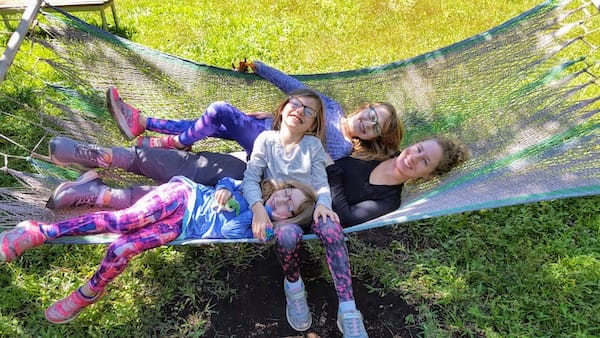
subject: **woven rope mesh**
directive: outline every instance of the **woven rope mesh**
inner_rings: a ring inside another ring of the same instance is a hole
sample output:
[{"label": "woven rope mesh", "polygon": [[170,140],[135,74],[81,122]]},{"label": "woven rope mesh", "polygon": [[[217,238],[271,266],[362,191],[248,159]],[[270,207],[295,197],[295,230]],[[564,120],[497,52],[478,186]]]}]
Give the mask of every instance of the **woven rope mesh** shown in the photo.
[{"label": "woven rope mesh", "polygon": [[[600,15],[590,1],[549,1],[491,30],[456,44],[416,57],[381,66],[337,73],[302,75],[296,76],[308,85],[337,100],[349,111],[366,101],[389,101],[397,107],[408,132],[404,145],[434,134],[450,135],[466,141],[472,151],[472,161],[437,180],[407,184],[399,210],[376,220],[354,227],[349,231],[471,210],[566,197],[600,194],[599,73]],[[126,144],[104,106],[104,90],[114,84],[126,100],[152,116],[174,118],[197,118],[212,101],[226,100],[247,111],[273,110],[283,95],[275,86],[255,76],[209,66],[165,54],[133,43],[90,26],[69,16],[48,16],[41,27],[47,36],[35,36],[31,40],[48,50],[48,58],[40,60],[40,64],[57,70],[57,79],[46,80],[44,95],[47,109],[39,112],[48,136],[63,135],[104,145]],[[49,196],[56,181],[37,186],[43,177],[72,178],[73,172],[55,173],[57,169],[43,161],[47,152],[42,148],[29,153],[42,160],[34,162],[42,175],[11,172],[26,178],[23,189],[2,189],[0,198],[7,202],[0,207],[0,224],[10,225],[19,220],[38,216],[51,219],[58,216],[44,209],[42,200]],[[200,143],[194,150],[228,149],[239,150],[237,146],[227,141],[211,139]],[[122,183],[136,178],[117,172],[102,172],[103,176]],[[26,210],[23,214],[15,210],[15,204]]]}]

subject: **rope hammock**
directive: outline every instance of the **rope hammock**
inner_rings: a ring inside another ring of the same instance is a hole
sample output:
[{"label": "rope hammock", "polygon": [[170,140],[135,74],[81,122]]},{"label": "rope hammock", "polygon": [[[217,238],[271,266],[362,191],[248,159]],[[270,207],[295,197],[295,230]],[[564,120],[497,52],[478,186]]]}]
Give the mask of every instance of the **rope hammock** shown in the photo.
[{"label": "rope hammock", "polygon": [[[396,106],[409,134],[403,142],[409,144],[430,135],[447,134],[463,140],[471,148],[472,160],[442,177],[426,182],[413,182],[405,185],[401,207],[388,215],[345,229],[347,233],[445,215],[553,199],[600,194],[600,96],[599,75],[600,14],[592,2],[583,0],[565,1],[550,0],[488,31],[447,47],[409,59],[369,68],[325,74],[297,75],[298,80],[340,102],[347,112],[367,101],[388,101]],[[5,130],[0,130],[0,137],[14,146],[14,153],[4,153],[4,171],[18,179],[20,187],[0,188],[0,226],[13,226],[24,219],[57,220],[74,213],[82,213],[81,209],[56,212],[44,208],[45,202],[60,181],[77,178],[79,171],[51,165],[44,147],[50,137],[60,135],[103,145],[126,145],[105,107],[104,92],[109,85],[115,85],[125,99],[151,116],[176,118],[195,118],[213,101],[226,100],[246,111],[261,111],[275,106],[283,96],[277,88],[259,77],[197,63],[142,46],[89,25],[66,13],[44,14],[44,20],[29,37],[33,47],[42,51],[34,66],[15,61],[2,85],[1,100],[7,103],[0,107],[3,115],[17,119],[6,106],[35,113],[37,120],[19,121],[43,131],[44,137],[30,150]],[[5,88],[19,87],[20,83],[11,83],[11,78],[22,80],[23,76],[42,83],[39,108],[26,105]],[[114,170],[100,170],[104,181],[121,184],[144,182],[142,178]],[[228,151],[241,150],[229,141],[211,139],[196,145],[195,150],[224,149]],[[111,237],[89,236],[55,240],[60,243],[107,243]],[[254,242],[247,240],[195,240],[171,244],[196,244],[220,242]],[[14,169],[13,162],[26,160],[30,169]],[[40,79],[40,73],[51,75]]]}]

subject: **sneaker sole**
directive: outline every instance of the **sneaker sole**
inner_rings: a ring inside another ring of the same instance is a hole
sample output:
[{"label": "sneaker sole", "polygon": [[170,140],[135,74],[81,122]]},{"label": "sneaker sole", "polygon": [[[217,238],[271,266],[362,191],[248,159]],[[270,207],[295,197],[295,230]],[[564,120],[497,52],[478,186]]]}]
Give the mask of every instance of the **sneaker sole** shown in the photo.
[{"label": "sneaker sole", "polygon": [[99,176],[96,171],[90,170],[83,174],[78,179],[74,181],[64,182],[59,185],[55,190],[52,196],[48,200],[45,207],[52,210],[56,210],[55,199],[56,195],[60,192],[73,186],[84,184],[99,178]]},{"label": "sneaker sole", "polygon": [[107,105],[110,112],[117,124],[122,135],[129,140],[133,140],[135,137],[130,130],[126,120],[123,114],[117,106],[117,103],[114,98],[114,95],[112,95],[113,89],[117,89],[114,87],[110,87],[106,92],[107,101]]}]

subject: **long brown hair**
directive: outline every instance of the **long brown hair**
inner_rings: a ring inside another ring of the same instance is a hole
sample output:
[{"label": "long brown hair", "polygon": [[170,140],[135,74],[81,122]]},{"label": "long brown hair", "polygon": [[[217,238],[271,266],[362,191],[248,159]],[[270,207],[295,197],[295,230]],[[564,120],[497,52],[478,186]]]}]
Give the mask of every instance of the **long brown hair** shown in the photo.
[{"label": "long brown hair", "polygon": [[305,199],[299,207],[296,215],[285,220],[274,222],[276,224],[281,222],[298,224],[301,225],[306,225],[312,223],[314,209],[317,198],[313,189],[308,185],[295,181],[278,182],[270,179],[261,180],[261,189],[263,200],[265,201],[276,191],[288,188],[292,188],[299,189],[305,197]]},{"label": "long brown hair", "polygon": [[306,134],[317,136],[327,151],[326,143],[325,126],[325,105],[322,99],[318,93],[310,89],[304,88],[306,89],[300,89],[290,92],[288,97],[281,101],[274,115],[272,129],[275,130],[280,130],[282,121],[282,117],[281,113],[288,102],[290,97],[305,97],[315,99],[318,103],[319,107],[315,107],[317,110],[317,114],[313,126]]},{"label": "long brown hair", "polygon": [[370,107],[374,108],[381,107],[390,113],[390,118],[385,121],[381,126],[382,132],[379,136],[371,140],[365,140],[357,138],[352,138],[353,146],[352,158],[353,157],[363,160],[385,160],[391,157],[398,152],[404,133],[404,127],[398,116],[396,109],[392,104],[385,102],[376,102],[372,103],[366,103],[362,105],[354,112],[348,116],[348,118],[361,112]]}]

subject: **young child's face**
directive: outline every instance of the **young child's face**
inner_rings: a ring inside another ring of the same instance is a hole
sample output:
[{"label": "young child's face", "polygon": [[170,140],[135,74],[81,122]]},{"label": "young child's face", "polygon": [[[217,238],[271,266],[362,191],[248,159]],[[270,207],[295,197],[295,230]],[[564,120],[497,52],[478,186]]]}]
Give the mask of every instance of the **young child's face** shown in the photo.
[{"label": "young child's face", "polygon": [[319,105],[319,102],[315,99],[311,97],[294,97],[292,96],[284,107],[281,114],[283,120],[281,124],[285,124],[290,129],[300,132],[305,133],[313,129],[318,113],[316,109]]},{"label": "young child's face", "polygon": [[281,221],[297,215],[299,208],[306,198],[301,190],[294,188],[286,188],[275,191],[265,202],[265,205],[271,207],[273,212],[272,217],[274,221]]}]

